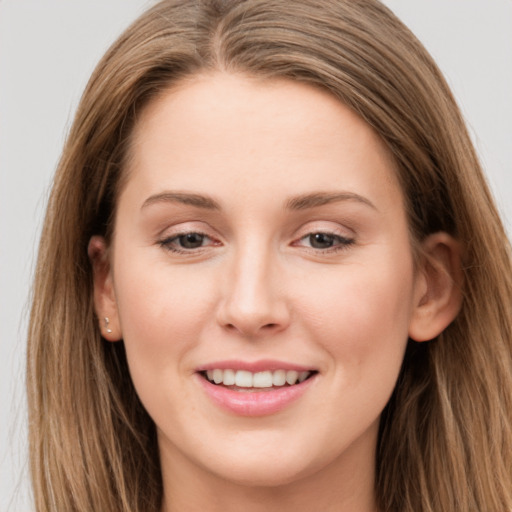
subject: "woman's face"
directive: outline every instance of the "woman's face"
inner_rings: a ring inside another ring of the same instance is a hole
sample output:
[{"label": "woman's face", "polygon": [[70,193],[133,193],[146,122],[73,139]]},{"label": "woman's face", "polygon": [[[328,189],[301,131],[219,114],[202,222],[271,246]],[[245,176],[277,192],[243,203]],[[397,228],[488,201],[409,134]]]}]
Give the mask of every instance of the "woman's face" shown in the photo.
[{"label": "woman's face", "polygon": [[414,269],[403,199],[388,150],[367,124],[332,96],[307,85],[284,80],[266,81],[221,73],[196,77],[161,95],[145,109],[135,128],[127,182],[119,198],[106,292],[114,302],[111,325],[124,340],[131,376],[142,403],[156,424],[164,473],[174,468],[234,482],[276,486],[332,470],[349,480],[372,476],[379,417],[393,390],[402,361],[415,306],[421,294]]}]

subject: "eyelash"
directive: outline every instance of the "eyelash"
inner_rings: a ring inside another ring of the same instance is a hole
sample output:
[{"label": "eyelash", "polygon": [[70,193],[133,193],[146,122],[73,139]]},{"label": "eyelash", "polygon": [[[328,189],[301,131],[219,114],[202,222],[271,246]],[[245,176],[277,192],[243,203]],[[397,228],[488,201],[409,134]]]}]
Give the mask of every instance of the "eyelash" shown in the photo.
[{"label": "eyelash", "polygon": [[[179,254],[189,254],[193,252],[197,253],[197,252],[205,247],[201,246],[196,248],[187,248],[179,247],[172,244],[184,237],[195,235],[203,238],[203,242],[205,239],[212,240],[209,236],[201,232],[197,231],[185,231],[187,232],[178,233],[176,234],[161,240],[158,242],[161,247],[171,252]],[[218,245],[218,242],[214,242],[213,246],[214,245]]]},{"label": "eyelash", "polygon": [[[296,246],[302,246],[298,243],[308,239],[311,243],[311,237],[321,235],[329,238],[334,245],[323,248],[315,248],[310,245],[305,247],[316,253],[324,254],[329,253],[337,253],[345,250],[356,242],[353,238],[349,238],[327,231],[312,231],[299,239],[291,245]],[[197,236],[202,237],[201,243],[207,240],[211,240],[214,246],[220,244],[204,233],[197,231],[186,231],[158,241],[158,244],[163,248],[171,252],[178,254],[186,254],[197,253],[206,247],[202,245],[198,247],[188,248],[180,247],[176,245],[183,237],[192,236]]]},{"label": "eyelash", "polygon": [[[299,242],[309,239],[310,243],[313,236],[321,235],[330,238],[332,242],[337,244],[326,248],[317,248],[310,246],[308,247],[316,253],[337,253],[345,250],[355,243],[355,239],[342,236],[332,232],[319,230],[311,232],[300,238],[298,241]],[[298,244],[295,241],[294,245]]]}]

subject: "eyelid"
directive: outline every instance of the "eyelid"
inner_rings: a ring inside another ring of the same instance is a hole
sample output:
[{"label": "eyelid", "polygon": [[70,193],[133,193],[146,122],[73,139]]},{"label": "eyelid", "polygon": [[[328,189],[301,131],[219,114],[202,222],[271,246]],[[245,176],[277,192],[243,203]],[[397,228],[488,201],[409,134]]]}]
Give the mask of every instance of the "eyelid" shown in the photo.
[{"label": "eyelid", "polygon": [[[348,238],[344,236],[329,232],[325,231],[313,231],[301,237],[291,245],[297,246],[301,246],[316,252],[324,253],[342,250],[355,243],[355,238]],[[315,234],[322,234],[330,236],[338,240],[339,243],[330,247],[324,248],[316,248],[311,246],[301,245],[298,243]]]},{"label": "eyelid", "polygon": [[354,230],[337,222],[329,221],[313,221],[303,224],[296,232],[295,239],[298,239],[313,233],[323,233],[338,236],[342,238],[349,239],[355,238],[356,234]]},{"label": "eyelid", "polygon": [[[325,253],[340,251],[355,243],[355,235],[353,230],[341,226],[337,223],[330,221],[312,221],[302,226],[296,233],[290,245],[297,247],[302,247],[316,253]],[[193,255],[212,247],[224,245],[219,236],[214,235],[211,229],[203,229],[204,226],[199,227],[198,224],[205,224],[202,222],[189,221],[172,226],[164,230],[157,236],[156,243],[160,246],[172,252]],[[313,234],[324,234],[335,239],[335,244],[329,247],[320,248],[305,244],[304,241]],[[199,235],[205,239],[206,245],[191,248],[181,247],[176,243],[179,238],[189,234],[195,234]]]},{"label": "eyelid", "polygon": [[205,222],[197,220],[191,220],[187,221],[179,221],[174,224],[168,224],[156,233],[156,238],[160,239],[167,239],[191,233],[195,233],[210,237],[211,238],[218,238],[215,231]]},{"label": "eyelid", "polygon": [[[205,223],[189,221],[190,222],[184,222],[167,228],[160,233],[156,238],[156,243],[163,248],[168,250],[171,252],[181,254],[196,254],[210,247],[222,245],[218,237],[213,234],[211,229],[204,229],[204,226],[198,226],[198,224],[203,224]],[[177,245],[171,245],[180,237],[190,234],[198,234],[211,242],[206,245],[195,248],[181,248]]]},{"label": "eyelid", "polygon": [[[196,254],[203,251],[208,248],[221,245],[220,242],[215,241],[208,235],[204,233],[197,231],[185,231],[187,232],[178,233],[165,237],[159,240],[158,243],[161,247],[171,252],[181,254]],[[172,245],[182,236],[188,235],[189,234],[194,234],[199,235],[213,242],[206,245],[202,245],[198,247],[190,248],[181,247],[178,245]]]},{"label": "eyelid", "polygon": [[[291,245],[297,247],[301,247],[316,254],[326,254],[339,252],[348,249],[348,247],[354,244],[356,240],[354,231],[331,221],[322,222],[321,220],[304,224],[298,231]],[[324,234],[335,238],[339,242],[332,246],[325,248],[317,248],[301,243],[313,234]]]}]

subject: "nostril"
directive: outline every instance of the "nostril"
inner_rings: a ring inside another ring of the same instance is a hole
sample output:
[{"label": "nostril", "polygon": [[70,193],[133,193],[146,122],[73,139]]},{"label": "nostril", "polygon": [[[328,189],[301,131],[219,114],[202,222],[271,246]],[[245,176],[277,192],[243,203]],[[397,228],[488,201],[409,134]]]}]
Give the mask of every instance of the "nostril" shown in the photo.
[{"label": "nostril", "polygon": [[[280,324],[276,323],[266,323],[268,324],[264,324],[259,327],[260,329],[273,328],[277,327]],[[226,323],[225,326],[226,327],[229,329],[238,329],[237,325],[234,323]]]},{"label": "nostril", "polygon": [[245,335],[255,335],[258,331],[261,333],[266,332],[270,332],[275,331],[279,329],[279,323],[270,323],[264,324],[259,327],[249,326],[242,327],[237,325],[233,323],[228,323],[223,326],[229,331],[234,331],[239,332]]}]

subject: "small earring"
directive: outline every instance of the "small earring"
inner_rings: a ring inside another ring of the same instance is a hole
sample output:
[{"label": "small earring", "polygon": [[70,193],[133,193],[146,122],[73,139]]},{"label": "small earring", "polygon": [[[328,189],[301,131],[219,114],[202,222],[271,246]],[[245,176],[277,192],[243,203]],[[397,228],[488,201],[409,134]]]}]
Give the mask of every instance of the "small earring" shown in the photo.
[{"label": "small earring", "polygon": [[104,317],[105,327],[107,333],[112,333],[112,329],[109,328],[109,319],[108,317]]}]

